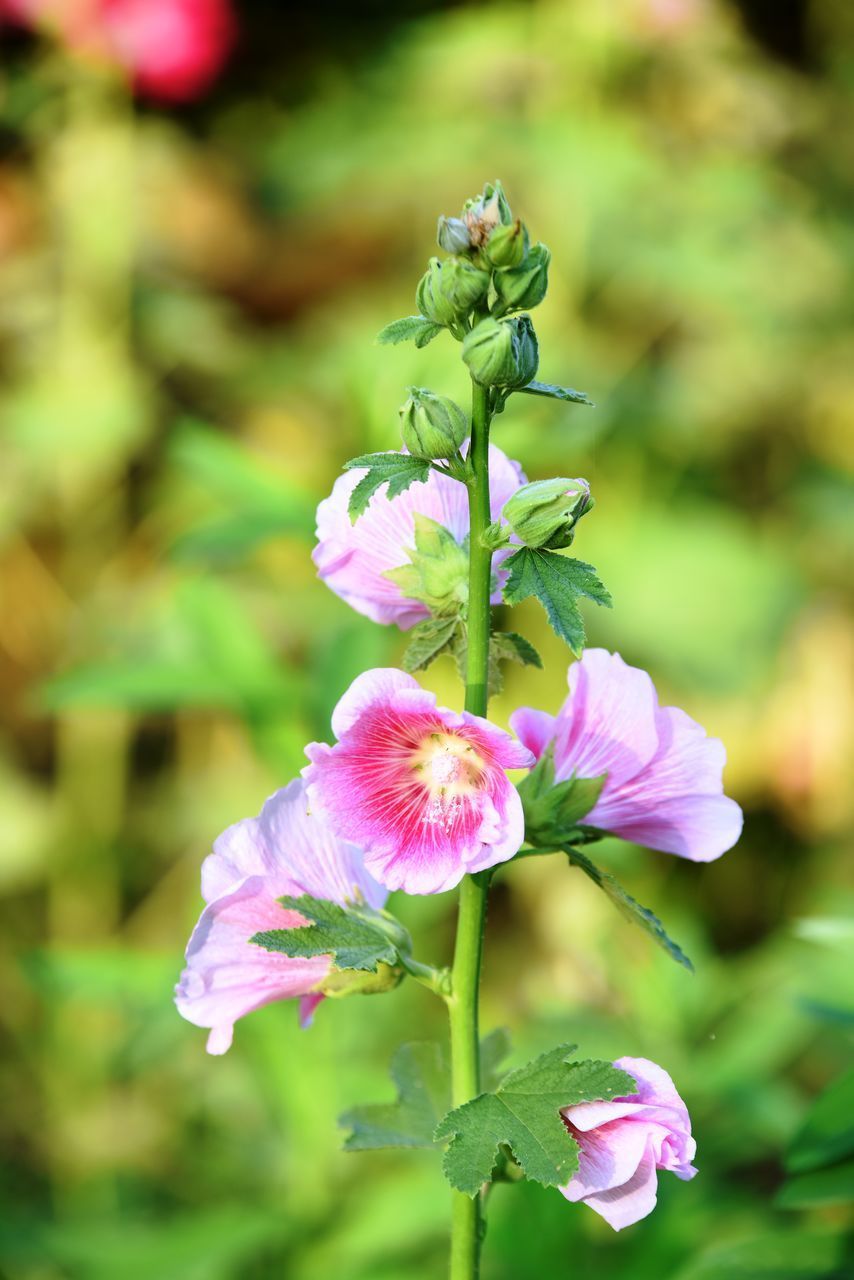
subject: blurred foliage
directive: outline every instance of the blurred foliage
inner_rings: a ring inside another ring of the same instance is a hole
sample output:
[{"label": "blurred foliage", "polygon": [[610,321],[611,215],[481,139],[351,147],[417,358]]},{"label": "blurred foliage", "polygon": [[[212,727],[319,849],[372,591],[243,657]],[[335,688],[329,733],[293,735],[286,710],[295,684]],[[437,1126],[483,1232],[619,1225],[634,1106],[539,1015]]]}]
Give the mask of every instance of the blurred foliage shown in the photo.
[{"label": "blurred foliage", "polygon": [[[0,674],[1,1108],[0,1273],[9,1280],[262,1280],[429,1280],[444,1274],[446,1190],[431,1152],[343,1154],[333,1117],[356,1103],[391,1101],[386,1065],[399,1040],[444,1035],[441,1010],[412,983],[381,999],[340,1001],[300,1033],[292,1007],[269,1007],[243,1022],[226,1059],[205,1058],[202,1034],[175,1015],[170,994],[198,902],[198,867],[214,836],[299,770],[305,740],[327,737],[330,708],[359,669],[400,660],[406,640],[357,618],[313,577],[312,512],[348,456],[396,444],[397,407],[409,382],[464,398],[466,374],[446,336],[424,350],[372,345],[381,325],[409,311],[437,218],[496,175],[554,257],[550,295],[538,314],[544,378],[588,389],[595,411],[525,398],[497,421],[496,439],[532,476],[587,475],[598,503],[577,541],[614,593],[615,611],[585,611],[592,642],[617,647],[729,746],[728,788],[747,808],[745,838],[720,863],[702,867],[608,843],[601,860],[683,940],[698,973],[679,970],[563,859],[533,859],[498,874],[488,936],[483,1025],[510,1024],[515,1063],[567,1038],[595,1057],[645,1053],[670,1069],[695,1116],[701,1176],[685,1185],[663,1176],[657,1213],[618,1237],[593,1214],[538,1186],[497,1187],[490,1208],[485,1280],[564,1274],[620,1280],[785,1280],[854,1275],[841,1178],[851,1147],[832,1109],[853,1036],[849,772],[854,642],[845,617],[851,546],[846,502],[854,392],[851,199],[852,8],[842,0],[728,4],[721,0],[531,0],[514,4],[377,6],[286,19],[276,4],[238,5],[242,39],[230,69],[207,100],[175,113],[142,108],[32,37],[0,34],[0,428]],[[494,714],[502,723],[518,702],[557,707],[568,655],[531,601],[512,621],[544,654],[545,670],[512,668]],[[394,902],[426,956],[448,956],[453,896]],[[460,697],[451,660],[440,660],[428,680],[452,704]]]}]

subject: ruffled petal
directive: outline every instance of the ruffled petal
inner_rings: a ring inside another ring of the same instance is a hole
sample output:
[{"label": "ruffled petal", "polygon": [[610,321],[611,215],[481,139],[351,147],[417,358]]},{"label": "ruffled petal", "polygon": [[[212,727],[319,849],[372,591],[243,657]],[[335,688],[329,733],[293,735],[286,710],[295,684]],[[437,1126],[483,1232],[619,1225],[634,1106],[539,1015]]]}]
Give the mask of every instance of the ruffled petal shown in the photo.
[{"label": "ruffled petal", "polygon": [[424,692],[413,676],[397,668],[376,668],[364,672],[355,679],[338,702],[332,714],[331,723],[333,733],[339,739],[356,724],[366,710],[376,704],[386,704],[393,701],[395,694],[402,690],[413,690]]},{"label": "ruffled petal", "polygon": [[509,722],[513,732],[538,761],[555,735],[557,718],[549,713],[525,707],[517,710],[511,714]]},{"label": "ruffled petal", "polygon": [[660,741],[656,722],[657,702],[654,687],[647,673],[627,665],[620,656],[600,649],[587,649],[581,660],[569,668],[570,695],[559,714],[555,744],[556,779],[562,780],[574,775],[591,779],[607,773],[605,791],[612,792],[637,775],[655,755]]},{"label": "ruffled petal", "polygon": [[651,1152],[647,1150],[632,1176],[624,1184],[586,1196],[583,1202],[602,1216],[614,1230],[618,1231],[639,1221],[650,1214],[655,1207],[657,1199],[657,1177],[654,1158]]}]

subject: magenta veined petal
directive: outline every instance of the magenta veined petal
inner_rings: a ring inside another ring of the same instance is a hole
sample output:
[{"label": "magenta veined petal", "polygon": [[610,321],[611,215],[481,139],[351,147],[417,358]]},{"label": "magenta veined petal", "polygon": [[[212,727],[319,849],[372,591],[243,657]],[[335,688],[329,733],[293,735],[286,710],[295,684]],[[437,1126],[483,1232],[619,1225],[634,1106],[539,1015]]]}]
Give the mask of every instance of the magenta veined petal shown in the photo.
[{"label": "magenta veined petal", "polygon": [[553,747],[556,779],[607,777],[595,806],[582,818],[584,823],[630,840],[695,861],[711,861],[736,844],[744,822],[740,807],[723,793],[724,746],[680,709],[660,706],[650,676],[604,650],[590,649],[569,669],[569,695],[555,718],[526,707],[511,716],[511,727],[538,758],[549,745]]},{"label": "magenta veined petal", "polygon": [[559,1188],[568,1200],[588,1204],[617,1231],[646,1217],[657,1204],[657,1170],[668,1170],[684,1181],[693,1178],[697,1171],[691,1163],[696,1150],[688,1112],[669,1075],[660,1067],[646,1059],[623,1057],[613,1064],[629,1072],[636,1080],[637,1092],[626,1098],[580,1104],[562,1110],[565,1123],[579,1145],[579,1167],[566,1186]]},{"label": "magenta veined petal", "polygon": [[356,846],[335,836],[321,819],[309,813],[304,782],[296,780],[269,798],[258,816],[234,824],[218,838],[203,867],[203,895],[207,903],[188,945],[185,968],[176,989],[176,1004],[181,1015],[197,1025],[211,1028],[207,1051],[221,1054],[230,1047],[235,1020],[275,999],[300,998],[300,1024],[307,1026],[321,997],[314,989],[329,971],[329,957],[299,959],[268,951],[249,940],[259,931],[294,927],[306,923],[298,913],[283,908],[277,899],[285,895],[331,899],[342,904],[358,899],[380,908],[388,894],[366,870],[362,853]]},{"label": "magenta veined petal", "polygon": [[378,669],[360,675],[337,705],[332,722],[339,741],[333,746],[315,743],[305,749],[311,763],[304,769],[310,803],[340,837],[357,843],[365,852],[365,867],[384,886],[414,894],[439,893],[455,886],[465,873],[482,870],[514,856],[524,839],[524,820],[519,796],[506,774],[507,769],[530,767],[534,758],[524,746],[483,718],[438,707],[435,696],[423,690],[413,677],[394,669]]},{"label": "magenta veined petal", "polygon": [[[397,497],[389,501],[384,489],[374,495],[365,513],[353,525],[347,511],[349,497],[364,472],[350,470],[336,480],[331,495],[320,503],[317,513],[317,544],[312,555],[319,575],[331,589],[355,609],[378,623],[396,625],[405,631],[429,616],[426,605],[403,596],[399,587],[383,575],[410,562],[407,552],[415,548],[415,515],[425,516],[446,527],[460,543],[469,532],[468,498],[465,486],[432,470],[427,481],[415,483]],[[498,520],[505,501],[526,481],[520,467],[495,446],[490,446],[489,461],[492,520]],[[497,569],[510,552],[505,550],[495,555],[493,565]],[[492,602],[500,604],[500,590]]]}]

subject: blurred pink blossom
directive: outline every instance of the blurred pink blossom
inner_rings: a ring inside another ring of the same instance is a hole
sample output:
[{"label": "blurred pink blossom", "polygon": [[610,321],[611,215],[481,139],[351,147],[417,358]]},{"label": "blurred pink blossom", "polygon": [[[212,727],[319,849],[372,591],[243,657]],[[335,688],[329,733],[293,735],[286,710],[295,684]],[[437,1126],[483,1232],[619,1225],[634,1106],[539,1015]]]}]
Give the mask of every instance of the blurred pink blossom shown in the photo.
[{"label": "blurred pink blossom", "polygon": [[524,823],[519,795],[506,776],[505,769],[530,767],[533,756],[504,732],[482,718],[436,706],[436,696],[422,689],[413,677],[397,669],[376,669],[359,675],[334,709],[332,727],[338,741],[333,747],[315,742],[305,749],[311,763],[304,771],[312,810],[320,813],[340,837],[356,842],[365,851],[365,867],[385,886],[415,894],[438,893],[455,887],[466,872],[476,872],[513,857],[523,841]]},{"label": "blurred pink blossom", "polygon": [[636,842],[695,861],[711,861],[736,844],[743,824],[740,806],[723,794],[722,774],[726,750],[683,711],[672,707],[660,707],[652,680],[646,672],[626,664],[618,654],[590,648],[569,670],[569,695],[556,716],[524,707],[510,717],[511,728],[538,759],[549,745],[553,746],[556,779],[607,777],[596,805],[582,818],[583,823]]},{"label": "blurred pink blossom", "polygon": [[365,870],[360,849],[335,837],[318,817],[309,815],[304,784],[297,779],[268,799],[259,815],[236,823],[219,836],[202,869],[202,894],[207,904],[190,939],[186,954],[186,965],[176,989],[176,1004],[181,1015],[196,1025],[211,1028],[207,1046],[209,1053],[223,1054],[231,1045],[235,1020],[273,1000],[299,997],[301,1022],[306,1026],[321,996],[313,990],[329,973],[329,957],[291,958],[249,942],[258,931],[295,927],[307,923],[297,912],[283,908],[277,900],[280,896],[305,894],[342,903],[360,898],[373,907],[382,907],[388,895]]},{"label": "blurred pink blossom", "polygon": [[617,1231],[638,1221],[654,1210],[657,1196],[657,1169],[669,1170],[682,1180],[690,1180],[698,1173],[691,1163],[696,1151],[688,1112],[669,1075],[660,1067],[645,1058],[622,1057],[613,1063],[636,1079],[637,1091],[625,1098],[579,1104],[562,1110],[565,1125],[580,1146],[579,1168],[561,1192],[569,1201],[587,1203]]}]

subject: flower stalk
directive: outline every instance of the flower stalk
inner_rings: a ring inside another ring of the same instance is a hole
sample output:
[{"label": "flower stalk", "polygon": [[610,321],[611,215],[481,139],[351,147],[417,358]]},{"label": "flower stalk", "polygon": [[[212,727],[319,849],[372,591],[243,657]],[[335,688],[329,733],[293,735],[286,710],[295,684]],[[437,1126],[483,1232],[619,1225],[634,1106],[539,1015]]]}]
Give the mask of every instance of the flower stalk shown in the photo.
[{"label": "flower stalk", "polygon": [[[469,491],[470,537],[468,632],[465,707],[471,713],[485,717],[488,703],[488,665],[490,634],[490,588],[492,552],[481,539],[490,523],[490,505],[488,459],[490,415],[488,405],[488,389],[473,380]],[[452,976],[452,995],[449,1005],[453,1104],[457,1107],[480,1093],[479,1030],[479,985],[490,873],[467,875],[460,884],[457,930]],[[475,1280],[479,1273],[479,1257],[483,1226],[480,1198],[453,1191],[450,1280]]]}]

